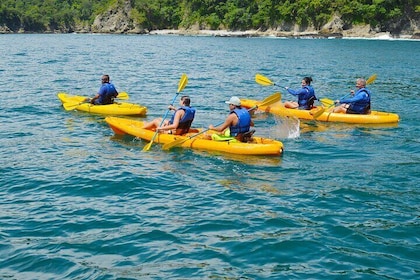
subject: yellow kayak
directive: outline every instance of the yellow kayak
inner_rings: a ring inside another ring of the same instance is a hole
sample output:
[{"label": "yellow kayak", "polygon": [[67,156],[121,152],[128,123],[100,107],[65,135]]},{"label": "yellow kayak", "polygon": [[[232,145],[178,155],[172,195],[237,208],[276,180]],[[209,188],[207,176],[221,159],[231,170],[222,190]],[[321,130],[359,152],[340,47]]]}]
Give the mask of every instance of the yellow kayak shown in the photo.
[{"label": "yellow kayak", "polygon": [[[277,156],[282,154],[283,150],[283,144],[279,141],[271,139],[254,136],[252,142],[246,143],[240,142],[235,139],[227,141],[218,141],[206,139],[204,134],[197,135],[203,130],[199,129],[190,129],[190,132],[184,135],[177,135],[158,133],[154,140],[154,142],[162,144],[170,143],[176,140],[184,139],[187,140],[180,145],[182,147],[203,150],[224,152],[226,153],[248,155],[270,155]],[[150,142],[155,133],[155,131],[143,128],[143,122],[137,120],[114,117],[106,117],[105,120],[114,132],[121,135],[127,134]],[[210,130],[206,133],[210,135],[218,132]]]},{"label": "yellow kayak", "polygon": [[[366,115],[362,114],[353,114],[333,113],[326,110],[320,115],[316,119],[317,121],[332,122],[352,123],[357,124],[376,124],[399,123],[399,117],[397,114],[377,111],[371,111],[371,113]],[[314,114],[316,111],[321,109],[321,107],[318,107],[311,110],[307,110],[291,109],[284,107],[283,102],[278,102],[269,106],[259,106],[258,109],[262,111],[269,112],[281,116],[292,116],[296,117],[300,119],[310,120],[314,120]],[[243,107],[250,108],[258,104],[261,101],[246,99],[241,99],[241,103]]]},{"label": "yellow kayak", "polygon": [[84,101],[87,99],[83,96],[72,95],[62,92],[56,94],[66,110],[77,110],[91,113],[109,115],[121,115],[138,116],[142,116],[146,115],[147,111],[147,107],[136,104],[121,102],[116,102],[112,104],[104,105],[94,105]]}]

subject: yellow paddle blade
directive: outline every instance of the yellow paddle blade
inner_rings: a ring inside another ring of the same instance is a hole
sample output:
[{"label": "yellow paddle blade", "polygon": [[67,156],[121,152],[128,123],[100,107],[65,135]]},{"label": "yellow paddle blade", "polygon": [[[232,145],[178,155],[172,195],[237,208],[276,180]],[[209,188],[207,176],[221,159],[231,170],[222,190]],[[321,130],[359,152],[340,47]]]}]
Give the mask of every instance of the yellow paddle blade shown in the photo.
[{"label": "yellow paddle blade", "polygon": [[177,91],[178,93],[182,91],[184,89],[188,82],[188,78],[186,74],[185,73],[183,74],[182,75],[178,85],[178,89]]},{"label": "yellow paddle blade", "polygon": [[324,106],[328,107],[334,105],[334,101],[330,99],[326,98],[321,98],[320,101],[323,105]]},{"label": "yellow paddle blade", "polygon": [[325,108],[321,107],[319,108],[315,108],[317,109],[310,110],[310,114],[312,115],[314,119],[316,119],[322,115],[325,111]]},{"label": "yellow paddle blade", "polygon": [[127,92],[119,92],[117,98],[122,100],[126,100],[129,99],[129,96]]},{"label": "yellow paddle blade", "polygon": [[255,81],[259,84],[265,86],[271,86],[275,84],[268,78],[260,74],[256,74],[255,77]]},{"label": "yellow paddle blade", "polygon": [[191,138],[180,138],[182,139],[178,139],[164,145],[163,146],[163,150],[168,150],[176,146],[180,145],[190,139]]},{"label": "yellow paddle blade", "polygon": [[374,74],[371,76],[366,80],[366,84],[370,84],[374,82],[376,80],[377,76],[376,72],[375,74]]},{"label": "yellow paddle blade", "polygon": [[74,110],[75,109],[81,104],[83,103],[76,102],[78,103],[70,102],[66,102],[62,104],[64,105],[63,106],[66,111]]},{"label": "yellow paddle blade", "polygon": [[145,146],[143,149],[143,151],[147,151],[151,148],[153,141],[153,140],[146,145]]},{"label": "yellow paddle blade", "polygon": [[265,106],[270,105],[277,102],[281,100],[281,93],[279,92],[277,92],[273,94],[264,99],[258,106]]}]

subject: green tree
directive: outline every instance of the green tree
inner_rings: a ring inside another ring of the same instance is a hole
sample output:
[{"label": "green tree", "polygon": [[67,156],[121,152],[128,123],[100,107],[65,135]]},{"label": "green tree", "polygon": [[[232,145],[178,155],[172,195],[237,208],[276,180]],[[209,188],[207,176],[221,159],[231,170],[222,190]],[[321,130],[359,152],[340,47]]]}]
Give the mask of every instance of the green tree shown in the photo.
[{"label": "green tree", "polygon": [[286,24],[291,25],[297,24],[304,28],[313,25],[317,30],[330,20],[333,15],[339,15],[347,28],[354,24],[369,24],[382,30],[388,30],[397,32],[412,21],[419,22],[420,10],[419,0],[181,0],[67,0],[2,0],[0,4],[0,24],[16,31],[22,28],[26,31],[35,32],[42,32],[52,30],[59,30],[63,32],[72,32],[76,27],[76,23],[91,24],[97,15],[104,13],[111,8],[125,5],[127,1],[133,9],[131,15],[134,20],[144,28],[151,30],[158,29],[189,27],[195,24],[208,28],[217,29],[221,27],[233,30],[260,29],[264,30]]},{"label": "green tree", "polygon": [[8,8],[2,5],[0,7],[0,25],[4,25],[11,29],[11,30],[16,31],[20,28],[21,24],[20,16],[21,18],[21,16],[17,9],[13,8]]}]

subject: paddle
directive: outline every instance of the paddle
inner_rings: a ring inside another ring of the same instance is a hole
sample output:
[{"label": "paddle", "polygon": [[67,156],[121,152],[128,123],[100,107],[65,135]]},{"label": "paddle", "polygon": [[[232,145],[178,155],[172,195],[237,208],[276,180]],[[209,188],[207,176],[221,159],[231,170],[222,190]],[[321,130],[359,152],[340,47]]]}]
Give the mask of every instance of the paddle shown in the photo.
[{"label": "paddle", "polygon": [[[168,150],[174,147],[178,146],[191,139],[206,132],[210,130],[211,129],[206,129],[202,131],[186,138],[181,138],[166,144],[163,146],[163,150]],[[281,97],[281,93],[277,92],[264,99],[259,105],[256,105],[249,109],[248,110],[248,111],[252,111],[260,106],[266,106],[277,102],[280,101]],[[218,126],[224,124],[222,123],[219,124],[215,126]]]},{"label": "paddle", "polygon": [[[255,79],[256,82],[261,85],[265,86],[269,86],[273,85],[280,86],[273,82],[268,78],[260,74],[256,74]],[[313,114],[317,114],[318,118],[324,111],[321,110],[324,108],[322,108],[318,111],[313,113]],[[309,113],[312,114],[312,112]]]},{"label": "paddle", "polygon": [[[316,119],[322,115],[325,111],[326,109],[325,107],[321,107],[318,109],[317,107],[313,112],[311,109],[310,114],[314,117],[312,118]],[[320,100],[323,105],[324,106],[328,105],[327,109],[331,108],[334,104],[334,101],[333,101],[327,98],[325,98],[320,99]],[[332,103],[330,102],[332,101]]]},{"label": "paddle", "polygon": [[329,106],[334,105],[334,101],[330,99],[326,98],[321,98],[320,101],[321,102],[323,106]]},{"label": "paddle", "polygon": [[[184,89],[188,82],[188,78],[186,74],[182,74],[182,76],[179,82],[177,92],[173,99],[171,103],[172,106],[180,92]],[[143,149],[143,151],[148,151],[151,147],[158,133],[158,132],[157,128],[151,140]],[[168,114],[170,110],[168,109],[165,114],[160,124],[161,127]]]},{"label": "paddle", "polygon": [[[316,119],[322,115],[325,111],[329,109],[336,104],[335,103],[333,100],[327,98],[323,98],[319,100],[321,101],[321,102],[324,106],[328,106],[327,108],[323,107],[322,107],[318,110],[319,109],[314,109],[317,111],[313,112],[310,112],[314,119]],[[366,83],[367,85],[372,83],[376,80],[377,76],[377,74],[373,74],[373,75],[369,77],[366,81]],[[346,94],[346,95],[340,98],[340,99],[344,98],[349,94]]]},{"label": "paddle", "polygon": [[[67,102],[63,103],[63,106],[67,111],[76,109],[77,107],[78,106],[84,103],[87,103],[87,101],[82,101],[84,102]],[[125,100],[129,99],[129,96],[127,92],[120,92],[117,97],[118,99]]]},{"label": "paddle", "polygon": [[117,98],[123,100],[128,100],[129,98],[129,96],[127,92],[119,92]]},{"label": "paddle", "polygon": [[259,84],[265,86],[277,86],[282,87],[286,89],[288,88],[279,85],[273,82],[268,78],[260,74],[256,74],[255,77],[255,81]]},{"label": "paddle", "polygon": [[[373,75],[369,77],[366,81],[366,85],[368,85],[372,83],[376,80],[377,76],[377,74],[373,74]],[[334,101],[330,99],[326,98],[322,98],[321,101],[321,103],[326,104],[331,106],[331,104],[334,104]],[[347,96],[349,94],[346,94],[346,95],[340,98],[341,99]]]},{"label": "paddle", "polygon": [[279,85],[278,85],[273,82],[268,78],[260,74],[256,74],[255,77],[255,81],[259,84],[263,86],[278,86],[283,87]]}]

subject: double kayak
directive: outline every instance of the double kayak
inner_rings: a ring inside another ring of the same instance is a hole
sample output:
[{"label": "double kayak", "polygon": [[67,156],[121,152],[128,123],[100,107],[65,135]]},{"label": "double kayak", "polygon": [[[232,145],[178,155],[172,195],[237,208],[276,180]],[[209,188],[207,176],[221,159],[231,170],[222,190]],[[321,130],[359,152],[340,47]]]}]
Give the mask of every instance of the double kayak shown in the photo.
[{"label": "double kayak", "polygon": [[87,97],[75,95],[71,95],[63,92],[56,94],[66,110],[75,110],[82,111],[95,114],[114,115],[140,116],[146,115],[147,111],[147,107],[136,104],[121,102],[114,102],[113,104],[101,105],[93,105],[86,101]]},{"label": "double kayak", "polygon": [[[258,106],[259,110],[281,116],[294,117],[306,120],[314,120],[326,122],[339,122],[343,123],[366,124],[382,124],[399,123],[399,116],[394,113],[383,112],[377,111],[373,111],[369,114],[352,114],[336,113],[330,112],[328,108],[318,107],[311,110],[287,109],[281,101],[268,106]],[[250,108],[258,104],[260,101],[248,99],[241,99],[241,105],[246,108]],[[318,110],[324,110],[323,113],[318,116],[317,115]]]},{"label": "double kayak", "polygon": [[[182,135],[175,135],[163,133],[158,133],[154,139],[154,142],[162,144],[167,144],[176,141],[181,141],[180,147],[202,150],[223,152],[225,153],[247,155],[264,155],[277,156],[282,154],[283,150],[283,144],[279,141],[271,139],[253,136],[252,141],[244,143],[234,139],[223,141],[208,139],[208,136],[218,132],[212,130],[204,131],[201,129],[195,129],[191,128],[189,133]],[[151,141],[154,136],[155,131],[143,128],[144,123],[141,121],[130,119],[115,117],[106,117],[105,120],[114,132],[115,134],[122,135],[129,135],[140,138],[147,141]]]}]

